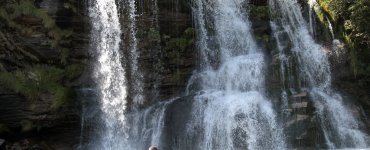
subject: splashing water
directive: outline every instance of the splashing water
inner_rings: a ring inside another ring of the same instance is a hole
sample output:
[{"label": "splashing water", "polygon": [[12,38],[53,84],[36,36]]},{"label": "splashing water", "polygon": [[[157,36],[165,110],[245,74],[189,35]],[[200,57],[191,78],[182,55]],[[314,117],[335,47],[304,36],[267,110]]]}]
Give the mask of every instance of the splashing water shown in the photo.
[{"label": "splashing water", "polygon": [[144,110],[138,111],[128,114],[128,117],[131,123],[128,123],[129,129],[126,133],[128,136],[128,138],[120,142],[124,143],[124,149],[146,149],[150,146],[156,146],[162,150],[162,139],[166,116],[166,112],[168,108],[168,106],[178,99],[177,97],[166,102],[161,102],[156,104],[149,107]]},{"label": "splashing water", "polygon": [[96,56],[95,71],[94,77],[97,82],[97,86],[100,98],[102,114],[102,120],[104,120],[104,133],[101,137],[102,144],[101,149],[115,149],[120,146],[114,144],[123,137],[119,136],[122,131],[116,129],[122,129],[126,123],[126,119],[125,115],[127,91],[126,85],[125,72],[124,68],[122,67],[120,50],[121,32],[121,27],[119,21],[118,13],[116,4],[114,0],[98,0],[91,3],[90,14],[92,19],[93,27],[92,35],[94,39],[93,46],[91,47],[96,47],[95,54]]},{"label": "splashing water", "polygon": [[[317,114],[320,119],[321,126],[323,130],[325,139],[328,147],[332,149],[335,148],[347,148],[351,147],[360,148],[366,148],[368,140],[366,135],[360,130],[360,124],[352,114],[351,112],[343,103],[342,97],[334,91],[331,86],[331,76],[330,67],[327,54],[323,51],[323,47],[315,42],[309,32],[307,24],[303,18],[299,4],[296,0],[271,0],[269,2],[271,13],[275,15],[271,25],[276,27],[272,29],[275,34],[281,32],[287,33],[289,39],[292,44],[292,48],[290,50],[298,63],[298,68],[299,75],[302,79],[303,85],[306,85],[310,90],[310,97],[313,101],[317,110]],[[287,39],[276,38],[277,42],[282,42]],[[287,55],[287,52],[282,51],[279,55]]]},{"label": "splashing water", "polygon": [[[195,97],[192,107],[192,120],[188,125],[188,136],[198,136],[202,137],[196,149],[254,149],[285,149],[284,138],[279,127],[276,122],[276,115],[273,109],[270,101],[265,98],[264,93],[264,75],[265,65],[264,56],[261,51],[257,46],[250,31],[251,26],[245,10],[249,2],[242,0],[217,0],[213,1],[199,0],[195,0],[193,8],[193,12],[198,32],[198,46],[203,59],[201,66],[201,71],[193,76],[189,84],[195,84],[191,81],[201,81],[198,85],[202,91]],[[191,93],[190,89],[186,90]]]},{"label": "splashing water", "polygon": [[[95,52],[96,59],[94,71],[94,77],[97,83],[100,106],[102,112],[103,130],[98,143],[96,149],[145,149],[152,145],[157,146],[161,149],[188,149],[223,149],[227,150],[242,149],[287,149],[283,128],[277,122],[277,115],[271,102],[267,97],[265,84],[266,64],[265,56],[254,40],[248,16],[248,10],[249,1],[243,0],[193,0],[193,13],[197,30],[197,46],[202,59],[199,70],[195,72],[189,81],[186,92],[191,101],[182,102],[187,106],[179,111],[173,109],[181,107],[180,103],[174,99],[166,102],[158,102],[141,111],[139,107],[131,112],[126,112],[127,85],[130,84],[130,92],[133,102],[133,106],[140,106],[144,103],[144,77],[140,70],[137,33],[137,13],[135,0],[123,0],[123,4],[120,9],[124,9],[122,16],[127,15],[127,32],[124,36],[129,40],[124,47],[128,47],[127,66],[130,70],[126,72],[121,62],[120,45],[122,31],[117,6],[115,0],[96,0],[91,3],[90,15],[93,20],[93,42],[92,47],[96,47]],[[282,74],[282,109],[289,107],[287,90],[296,91],[303,89],[308,89],[310,97],[314,103],[327,144],[329,148],[366,147],[368,142],[367,135],[360,131],[361,125],[343,103],[342,97],[332,89],[330,67],[327,54],[323,51],[322,45],[316,44],[312,36],[314,29],[312,19],[309,27],[302,16],[300,8],[296,0],[270,0],[271,11],[275,14],[271,23],[273,34],[276,39],[279,52],[280,67]],[[151,25],[158,29],[158,11],[157,0],[152,0],[154,18]],[[186,117],[179,119],[171,118],[169,113],[184,113]],[[294,77],[292,60],[297,61],[298,77]],[[176,126],[166,127],[174,124],[182,129],[170,129]],[[287,35],[285,39],[281,37]]]}]

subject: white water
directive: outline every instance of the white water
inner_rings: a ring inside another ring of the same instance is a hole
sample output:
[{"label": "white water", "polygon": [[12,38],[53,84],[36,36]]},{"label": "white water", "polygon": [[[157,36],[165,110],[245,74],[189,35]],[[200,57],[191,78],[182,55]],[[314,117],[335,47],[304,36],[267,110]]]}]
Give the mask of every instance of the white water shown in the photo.
[{"label": "white water", "polygon": [[[329,55],[334,57],[336,60],[336,61],[340,63],[345,61],[342,59],[346,59],[342,56],[345,56],[345,52],[344,43],[342,43],[338,38],[337,40],[334,33],[334,29],[331,22],[329,18],[325,15],[325,18],[327,22],[329,31],[332,38],[332,48],[329,53]],[[318,4],[316,0],[309,0],[308,3],[310,8],[309,11],[309,21],[310,31],[311,35],[315,36],[315,32],[316,28],[315,29],[316,23],[316,13],[318,12],[323,13],[323,11],[319,4]]]},{"label": "white water", "polygon": [[337,62],[344,62],[343,57],[341,56],[345,56],[345,48],[344,43],[343,43],[338,39],[335,38],[334,30],[331,22],[330,21],[330,20],[327,16],[326,19],[328,23],[328,27],[331,34],[332,40],[332,49],[329,54],[335,58]]},{"label": "white water", "polygon": [[[251,24],[248,19],[247,6],[249,1],[241,0],[194,0],[193,12],[198,34],[198,48],[202,58],[200,70],[190,79],[187,91],[189,95],[196,93],[191,105],[189,120],[176,119],[167,121],[167,111],[175,100],[154,104],[143,110],[135,109],[131,112],[126,112],[127,83],[120,53],[121,29],[117,7],[114,0],[98,0],[93,3],[90,13],[92,18],[94,43],[92,47],[96,47],[95,79],[97,83],[101,103],[103,131],[95,149],[117,150],[122,149],[145,149],[151,145],[164,149],[168,146],[173,149],[187,149],[183,146],[188,146],[198,150],[211,149],[286,149],[286,144],[282,129],[277,122],[277,115],[265,92],[266,61],[261,49],[257,45],[251,32]],[[360,131],[360,125],[345,105],[340,95],[334,92],[331,88],[330,68],[327,56],[322,50],[321,46],[315,43],[303,18],[299,6],[295,0],[281,0],[277,2],[270,0],[271,9],[278,17],[271,24],[278,43],[279,55],[281,62],[281,71],[284,75],[282,82],[284,86],[281,95],[283,102],[281,109],[286,109],[288,105],[288,95],[286,91],[290,88],[296,88],[292,71],[292,59],[297,59],[302,88],[308,88],[311,97],[315,104],[318,116],[321,120],[321,126],[325,133],[328,148],[367,147],[367,136]],[[131,79],[133,104],[139,105],[144,103],[143,75],[140,71],[136,20],[137,16],[135,0],[124,0],[128,11],[128,24],[129,36],[128,51],[129,55],[127,60]],[[170,127],[165,127],[174,122],[186,123],[186,132],[179,129],[170,133],[165,133]],[[157,27],[158,6],[154,5],[155,23]],[[176,141],[169,138],[186,139],[177,145]],[[292,49],[287,45],[286,40],[290,40],[293,45]],[[288,34],[287,38],[279,38],[284,32]],[[185,114],[190,112],[170,111]],[[192,144],[192,139],[200,139]],[[288,53],[287,49],[292,52],[293,56]],[[165,137],[175,135],[180,137]]]},{"label": "white water", "polygon": [[119,149],[137,150],[142,149],[146,149],[150,146],[155,146],[162,150],[162,139],[166,115],[166,111],[169,105],[177,99],[177,98],[165,102],[161,102],[154,105],[143,110],[134,112],[129,114],[128,117],[130,121],[129,125],[129,129],[126,134],[129,135],[128,138],[121,142],[124,147]]},{"label": "white water", "polygon": [[[272,29],[275,35],[280,32],[284,32],[288,34],[289,39],[276,38],[278,42],[282,42],[285,40],[290,40],[292,44],[292,48],[290,50],[298,63],[299,76],[302,78],[302,89],[305,85],[309,89],[310,97],[313,101],[317,110],[317,114],[321,121],[321,126],[323,130],[327,145],[330,149],[339,148],[364,148],[367,146],[368,138],[360,129],[360,124],[352,114],[350,110],[344,105],[342,97],[331,88],[331,77],[330,66],[327,54],[323,51],[323,47],[315,42],[313,38],[309,33],[309,28],[302,15],[300,6],[296,0],[270,0],[270,6],[271,12],[276,18],[272,21],[271,25],[276,27]],[[287,55],[287,52],[281,51],[280,55]]]},{"label": "white water", "polygon": [[318,8],[319,10],[319,5],[316,0],[308,0],[309,8],[310,6],[309,13],[309,19],[310,31],[311,35],[314,35],[316,22],[315,15]]},{"label": "white water", "polygon": [[[189,84],[195,84],[191,81],[200,81],[199,85],[202,91],[195,97],[192,107],[192,120],[188,125],[188,134],[190,137],[195,136],[200,136],[199,144],[195,149],[247,149],[285,149],[285,145],[284,138],[280,129],[276,122],[276,115],[269,100],[264,95],[265,71],[265,63],[264,56],[259,47],[257,47],[250,30],[251,26],[247,16],[246,7],[249,1],[239,0],[216,0],[212,1],[200,0],[195,0],[193,8],[193,12],[198,32],[198,45],[202,59],[201,70],[193,76]],[[207,32],[208,29],[214,30],[214,36]],[[188,85],[189,88],[195,85]]]},{"label": "white water", "polygon": [[94,77],[97,83],[98,93],[100,101],[100,108],[103,112],[102,119],[104,122],[104,133],[101,137],[101,148],[96,149],[115,149],[120,146],[115,143],[123,138],[120,133],[124,131],[116,129],[123,129],[126,123],[126,118],[125,116],[127,91],[125,75],[125,69],[122,67],[120,50],[121,32],[121,28],[119,20],[117,8],[115,0],[98,0],[91,3],[90,14],[93,25],[92,35],[94,39],[92,47],[96,48],[95,51],[96,59],[94,71],[95,72]]},{"label": "white water", "polygon": [[134,104],[139,105],[143,104],[145,100],[144,91],[144,82],[143,84],[144,77],[140,69],[139,64],[139,58],[140,54],[138,50],[137,28],[136,21],[137,13],[136,4],[136,0],[127,0],[128,5],[129,23],[129,39],[130,39],[128,44],[130,59],[129,63],[130,67],[130,72],[131,79],[130,77],[131,83],[130,87],[131,92],[131,96],[133,100]]}]

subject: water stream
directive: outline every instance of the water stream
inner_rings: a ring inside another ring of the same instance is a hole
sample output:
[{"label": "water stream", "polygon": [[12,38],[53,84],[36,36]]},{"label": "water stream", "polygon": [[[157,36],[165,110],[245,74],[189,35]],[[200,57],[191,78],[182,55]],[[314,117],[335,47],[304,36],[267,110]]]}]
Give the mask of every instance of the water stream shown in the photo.
[{"label": "water stream", "polygon": [[[365,148],[369,142],[366,134],[362,132],[362,124],[352,113],[351,109],[346,105],[346,101],[331,85],[331,70],[327,54],[322,45],[316,43],[313,37],[315,30],[313,12],[309,13],[310,17],[308,24],[304,19],[300,5],[296,0],[269,0],[272,35],[276,42],[277,56],[281,77],[280,101],[278,106],[273,101],[268,86],[267,80],[269,66],[268,56],[255,40],[249,15],[250,4],[249,0],[193,0],[191,4],[193,17],[196,30],[196,48],[199,55],[199,67],[195,70],[186,87],[185,94],[169,100],[157,100],[159,94],[149,94],[145,85],[146,77],[140,61],[140,13],[136,8],[138,4],[136,0],[93,0],[89,11],[93,26],[92,32],[93,64],[93,80],[97,83],[94,91],[99,103],[97,106],[100,112],[97,130],[97,139],[89,143],[91,149],[118,150],[143,150],[152,145],[160,149],[179,150],[193,149],[198,150],[218,149],[227,150],[255,149],[260,150],[275,149],[282,150],[291,148],[290,133],[286,131],[288,112],[291,106],[291,98],[294,94],[305,93],[314,106],[315,111],[313,119],[317,119],[326,144],[326,148],[332,149],[339,148]],[[158,0],[151,0],[151,21],[150,30],[160,30]],[[160,51],[154,52],[161,49],[161,43],[157,41],[156,46],[152,47],[153,57],[162,55]],[[84,116],[88,114],[93,108],[84,108],[94,103],[88,102],[83,109]],[[157,89],[162,79],[158,77],[150,88]],[[160,61],[151,63],[153,68],[162,68]],[[82,129],[91,120],[82,117]],[[316,0],[311,0],[312,5],[316,4]],[[88,132],[83,129],[80,134]],[[157,76],[153,70],[153,76]]]},{"label": "water stream", "polygon": [[129,31],[129,38],[128,49],[130,57],[129,56],[130,62],[129,60],[130,72],[130,90],[131,94],[130,94],[135,105],[139,105],[143,104],[145,100],[144,89],[144,82],[143,84],[144,77],[141,70],[139,61],[139,58],[140,54],[138,50],[137,27],[136,23],[137,25],[136,19],[138,15],[137,13],[136,4],[136,0],[127,0],[128,7]]},{"label": "water stream", "polygon": [[[196,0],[193,8],[197,26],[199,40],[198,45],[203,63],[198,73],[193,76],[192,81],[199,81],[200,91],[195,97],[192,107],[192,120],[188,125],[188,134],[193,135],[200,136],[201,140],[196,149],[285,149],[285,143],[281,128],[277,124],[275,112],[270,101],[265,97],[265,73],[266,65],[264,55],[254,40],[251,30],[251,24],[249,20],[247,11],[248,1],[236,0],[218,0],[212,1]],[[207,29],[212,32],[207,34]],[[191,82],[188,84],[195,84]]]},{"label": "water stream", "polygon": [[116,145],[117,141],[121,140],[123,130],[119,130],[125,127],[126,121],[125,113],[127,100],[126,101],[127,93],[127,82],[125,76],[125,70],[122,65],[121,59],[122,59],[120,50],[121,34],[121,28],[119,20],[117,6],[115,0],[98,0],[93,2],[89,12],[92,19],[93,27],[92,34],[93,40],[92,44],[95,49],[94,55],[95,53],[94,79],[97,83],[98,94],[100,101],[100,108],[102,112],[102,116],[101,117],[104,122],[104,127],[102,127],[103,133],[100,137],[101,139],[101,149],[116,149],[121,146]]},{"label": "water stream", "polygon": [[[275,18],[272,20],[273,32],[277,35],[282,32],[286,33],[291,43],[291,47],[287,49],[280,49],[280,55],[283,57],[291,53],[295,60],[298,70],[298,75],[300,79],[299,86],[295,88],[300,91],[308,90],[310,98],[314,103],[316,110],[316,114],[320,121],[320,124],[323,131],[327,147],[331,149],[338,148],[347,148],[351,147],[362,148],[366,148],[368,140],[366,135],[361,130],[361,123],[354,117],[352,113],[344,103],[342,96],[333,89],[331,83],[331,72],[328,57],[323,47],[315,42],[312,36],[309,32],[309,28],[302,15],[300,4],[295,0],[270,0],[270,9]],[[283,42],[288,39],[278,38],[275,39],[279,42]],[[285,61],[281,60],[282,66],[286,66]]]}]

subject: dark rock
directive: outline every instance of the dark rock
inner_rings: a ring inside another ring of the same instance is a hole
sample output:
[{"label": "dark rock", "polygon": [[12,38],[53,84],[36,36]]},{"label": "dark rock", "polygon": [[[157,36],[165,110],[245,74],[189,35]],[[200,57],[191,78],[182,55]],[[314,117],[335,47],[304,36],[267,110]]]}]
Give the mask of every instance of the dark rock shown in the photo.
[{"label": "dark rock", "polygon": [[[67,70],[70,65],[79,65],[82,70],[85,62],[89,58],[87,47],[89,43],[89,20],[86,14],[85,1],[73,1],[79,11],[75,13],[63,5],[68,1],[62,0],[41,0],[43,1],[35,0],[36,7],[46,10],[51,18],[53,18],[57,25],[61,30],[69,30],[73,32],[69,39],[62,41],[57,47],[51,46],[53,41],[50,37],[49,29],[44,27],[39,17],[23,15],[16,20],[27,25],[26,27],[32,28],[34,32],[23,32],[10,27],[0,19],[0,70],[3,74],[4,71],[9,72],[23,71],[26,67],[35,65],[48,66]],[[26,96],[22,96],[19,91],[15,91],[1,83],[0,86],[0,124],[0,137],[14,141],[20,141],[17,143],[24,143],[24,139],[33,138],[37,138],[36,142],[30,140],[27,149],[52,149],[44,147],[45,143],[53,143],[50,145],[64,145],[68,149],[72,149],[75,144],[79,142],[80,112],[79,103],[73,95],[74,87],[82,86],[82,82],[75,82],[80,76],[69,79],[64,78],[58,84],[72,92],[66,101],[61,105],[59,109],[53,110],[52,105],[54,99],[53,95],[47,92],[40,93],[35,100],[31,100]],[[64,63],[61,56],[64,48],[69,50],[64,52],[66,56]],[[12,144],[6,144],[10,147],[18,148],[20,144],[14,143]]]},{"label": "dark rock", "polygon": [[251,4],[259,6],[266,6],[268,1],[269,0],[251,0],[249,1],[250,3]]},{"label": "dark rock", "polygon": [[4,150],[5,148],[5,140],[4,139],[0,139],[0,150]]}]

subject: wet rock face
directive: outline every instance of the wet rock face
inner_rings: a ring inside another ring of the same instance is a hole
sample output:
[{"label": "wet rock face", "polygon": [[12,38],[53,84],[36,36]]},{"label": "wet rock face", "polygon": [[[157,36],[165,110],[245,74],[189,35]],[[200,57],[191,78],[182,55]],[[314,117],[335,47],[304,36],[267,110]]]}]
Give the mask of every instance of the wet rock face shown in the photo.
[{"label": "wet rock face", "polygon": [[[70,146],[76,144],[79,131],[80,121],[80,116],[79,103],[76,98],[74,89],[82,84],[78,80],[84,70],[88,57],[87,48],[89,38],[88,19],[83,1],[74,1],[60,0],[56,1],[44,0],[39,0],[32,3],[26,0],[13,7],[27,7],[32,11],[28,12],[21,12],[22,15],[10,19],[3,15],[0,18],[0,74],[1,78],[0,85],[0,137],[7,139],[7,145],[12,145],[19,140],[26,138],[38,138],[39,143],[45,142],[55,146],[59,143],[51,140],[59,141],[63,139]],[[52,79],[56,74],[70,74],[70,77],[66,76],[60,78],[56,80]],[[7,3],[2,3],[0,9],[8,13],[12,12],[6,10]],[[65,7],[66,3],[71,4],[73,9]],[[70,67],[74,68],[67,73]],[[43,13],[44,10],[48,10],[46,14]],[[38,71],[38,67],[44,68]],[[48,82],[43,82],[44,78]]]},{"label": "wet rock face", "polygon": [[191,4],[189,0],[158,0],[158,4],[156,7],[153,1],[139,1],[137,5],[138,12],[137,25],[138,50],[140,54],[139,59],[140,68],[144,75],[145,90],[145,94],[148,98],[146,103],[152,103],[159,100],[163,100],[182,94],[189,78],[192,72],[196,67],[196,60],[195,58],[197,53],[195,49],[195,32],[192,27]]},{"label": "wet rock face", "polygon": [[[56,1],[46,0],[39,0],[34,3],[35,10],[40,9],[47,10],[48,18],[42,18],[32,15],[26,15],[13,19],[23,23],[24,29],[32,28],[32,30],[24,30],[11,26],[0,16],[0,46],[0,69],[3,73],[8,72],[14,75],[18,72],[32,83],[37,83],[32,74],[33,68],[27,66],[46,66],[46,71],[50,68],[57,68],[67,74],[69,66],[83,66],[71,71],[83,70],[88,63],[89,24],[86,1],[74,1],[60,0]],[[140,55],[139,61],[145,77],[145,86],[150,103],[159,100],[163,100],[181,93],[186,85],[187,81],[195,67],[195,53],[194,42],[195,34],[192,26],[190,1],[163,1],[159,0],[157,14],[153,13],[152,1],[138,1],[138,11],[141,15],[137,18],[139,46]],[[62,142],[72,146],[76,144],[80,126],[80,107],[73,90],[83,84],[76,79],[82,78],[80,73],[71,77],[65,76],[55,82],[57,87],[61,87],[73,91],[70,97],[59,106],[57,110],[53,109],[54,101],[56,94],[51,91],[43,91],[33,95],[38,95],[31,98],[25,93],[20,92],[6,84],[0,84],[0,132],[0,137],[5,137],[11,139],[10,145],[27,137],[31,138],[36,135],[50,137],[42,140],[57,146]],[[42,23],[45,19],[54,22],[59,31],[72,31],[65,40],[62,35],[62,40],[54,43],[59,33],[53,32]],[[73,6],[66,5],[67,3]]]}]

